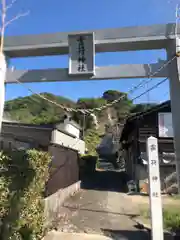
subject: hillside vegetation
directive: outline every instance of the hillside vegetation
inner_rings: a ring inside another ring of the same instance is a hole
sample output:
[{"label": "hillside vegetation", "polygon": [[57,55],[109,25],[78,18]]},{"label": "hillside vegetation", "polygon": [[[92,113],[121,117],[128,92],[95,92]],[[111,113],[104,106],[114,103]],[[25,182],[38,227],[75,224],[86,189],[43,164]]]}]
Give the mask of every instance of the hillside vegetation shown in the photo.
[{"label": "hillside vegetation", "polygon": [[[12,100],[6,102],[5,107],[5,116],[8,116],[9,119],[25,123],[43,124],[52,123],[58,122],[62,117],[65,112],[59,107],[47,101],[42,99],[35,95],[24,97],[20,97],[16,99]],[[67,107],[78,108],[92,108],[99,107],[107,103],[109,103],[125,94],[125,93],[113,90],[109,90],[103,93],[102,97],[96,98],[81,98],[76,102],[69,99],[61,96],[57,96],[49,93],[40,94],[51,100],[59,104],[63,105]],[[108,114],[114,123],[118,121],[122,121],[127,114],[131,112],[140,112],[151,106],[151,104],[149,105],[140,104],[136,105],[129,99],[127,94],[119,103],[115,104],[111,107],[100,112],[95,113],[97,117],[100,124],[100,128],[104,129],[104,127],[108,122]],[[93,125],[92,116],[85,116],[85,130],[92,129]],[[83,125],[84,117],[82,113],[73,113],[72,118],[77,122]]]}]

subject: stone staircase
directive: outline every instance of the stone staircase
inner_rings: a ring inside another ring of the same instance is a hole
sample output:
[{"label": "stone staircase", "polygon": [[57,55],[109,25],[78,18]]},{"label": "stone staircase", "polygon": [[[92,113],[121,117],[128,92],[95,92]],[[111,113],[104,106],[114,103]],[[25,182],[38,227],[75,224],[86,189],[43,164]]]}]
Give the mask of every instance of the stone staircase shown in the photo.
[{"label": "stone staircase", "polygon": [[121,133],[123,125],[121,124],[116,124],[107,128],[106,129],[106,133],[101,142],[97,148],[97,151],[99,155],[100,160],[99,161],[99,167],[106,170],[121,171],[125,169],[125,162],[123,158],[121,156],[121,150],[120,141]]}]

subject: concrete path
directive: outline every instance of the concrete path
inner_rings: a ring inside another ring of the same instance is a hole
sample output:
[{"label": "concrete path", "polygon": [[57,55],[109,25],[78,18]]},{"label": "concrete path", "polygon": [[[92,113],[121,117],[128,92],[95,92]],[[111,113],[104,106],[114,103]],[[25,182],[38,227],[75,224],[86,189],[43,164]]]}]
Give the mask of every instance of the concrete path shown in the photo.
[{"label": "concrete path", "polygon": [[83,233],[81,232],[92,234],[94,233],[108,236],[114,239],[125,239],[123,240],[132,239],[134,240],[139,239],[150,239],[147,232],[138,230],[135,226],[135,222],[131,218],[138,214],[138,210],[132,203],[125,194],[111,191],[86,190],[82,190],[77,194],[66,201],[63,208],[66,217],[61,219],[58,223],[57,229],[62,232],[79,233]]},{"label": "concrete path", "polygon": [[93,234],[77,233],[65,233],[54,231],[50,232],[44,239],[45,240],[112,240],[112,238],[107,237],[99,235]]}]

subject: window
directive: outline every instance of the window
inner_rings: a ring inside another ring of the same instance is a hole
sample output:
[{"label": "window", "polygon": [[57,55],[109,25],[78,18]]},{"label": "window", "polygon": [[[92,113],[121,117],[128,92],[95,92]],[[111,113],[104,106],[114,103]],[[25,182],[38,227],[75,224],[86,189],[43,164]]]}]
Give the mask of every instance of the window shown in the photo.
[{"label": "window", "polygon": [[159,137],[164,138],[172,138],[174,136],[173,132],[172,117],[172,113],[170,112],[164,112],[166,113],[161,112],[163,113],[158,113],[158,125],[159,133]]}]

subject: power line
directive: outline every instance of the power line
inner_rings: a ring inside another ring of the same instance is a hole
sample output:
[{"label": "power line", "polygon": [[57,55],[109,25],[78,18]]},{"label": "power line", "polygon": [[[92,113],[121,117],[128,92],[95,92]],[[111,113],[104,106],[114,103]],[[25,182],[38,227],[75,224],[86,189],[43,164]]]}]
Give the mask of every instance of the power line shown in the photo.
[{"label": "power line", "polygon": [[[168,80],[168,78],[166,78],[162,80],[150,88],[145,91],[139,95],[131,99],[133,101],[138,99],[149,92],[153,90]],[[130,117],[132,117],[138,114],[139,113],[131,113],[127,112],[126,116],[125,114],[125,119],[122,121],[124,122]],[[163,106],[164,108],[164,105]]]},{"label": "power line", "polygon": [[[149,114],[153,112],[161,109],[165,107],[168,107],[169,105],[169,101],[166,102],[168,103],[164,103],[163,105],[163,103],[157,106],[158,107],[153,107],[153,108],[148,110],[145,112],[139,113],[135,113],[134,115],[130,115],[133,116],[129,119],[132,120],[136,118],[140,118],[144,117],[144,116]],[[126,119],[127,121],[127,118]]]},{"label": "power line", "polygon": [[162,80],[153,86],[142,93],[136,97],[133,98],[132,101],[136,100],[142,96],[148,93],[156,88],[168,80],[168,78],[166,78]]},{"label": "power line", "polygon": [[[148,114],[157,110],[159,110],[169,105],[169,101],[165,102],[167,103],[163,103],[154,107],[151,109],[150,109],[143,113],[143,112],[131,114],[126,117],[125,121],[130,117],[131,117],[130,119],[132,120],[136,118],[140,118]],[[148,89],[148,91],[150,91],[154,89],[158,86],[165,82],[165,81],[169,79],[167,78],[164,79],[157,84],[152,87],[153,88]],[[144,93],[145,95],[147,91],[144,92],[138,96],[133,99],[133,100],[137,99],[143,95]]]},{"label": "power line", "polygon": [[80,112],[84,114],[91,114],[92,112],[99,111],[103,110],[117,103],[125,98],[126,98],[127,94],[130,94],[132,93],[149,82],[153,80],[152,78],[156,75],[163,69],[169,65],[176,57],[175,55],[174,57],[166,62],[156,71],[148,76],[148,80],[144,80],[144,79],[138,84],[130,89],[126,94],[122,95],[117,99],[109,103],[102,105],[102,106],[90,109],[86,109],[78,108],[79,109],[73,108],[69,108],[63,105],[53,101],[49,99],[38,93],[31,88],[24,85],[24,83],[23,83],[17,79],[15,80],[33,94],[37,96],[44,100],[45,100],[64,110],[68,112]]}]

